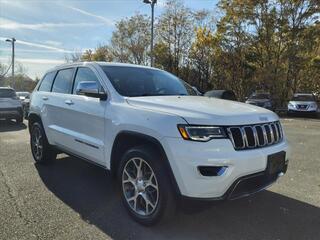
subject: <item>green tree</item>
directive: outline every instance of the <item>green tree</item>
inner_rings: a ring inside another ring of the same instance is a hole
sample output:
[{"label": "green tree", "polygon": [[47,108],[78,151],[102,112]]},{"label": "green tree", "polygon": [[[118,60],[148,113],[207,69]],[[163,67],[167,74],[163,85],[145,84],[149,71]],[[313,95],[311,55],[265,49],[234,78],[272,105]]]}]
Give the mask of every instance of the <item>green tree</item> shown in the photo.
[{"label": "green tree", "polygon": [[156,27],[157,36],[156,38],[160,45],[162,49],[164,49],[166,54],[164,55],[167,59],[159,59],[159,57],[156,57],[156,63],[159,64],[164,62],[163,67],[167,70],[176,74],[179,75],[181,66],[187,64],[189,52],[194,34],[193,16],[190,9],[186,8],[182,0],[168,0],[164,12],[159,18]]},{"label": "green tree", "polygon": [[113,56],[114,60],[121,62],[127,62],[137,64],[147,65],[149,61],[150,33],[150,19],[146,15],[138,14],[128,18],[119,21],[116,25],[116,30],[113,32],[111,40],[110,48],[109,48]]}]

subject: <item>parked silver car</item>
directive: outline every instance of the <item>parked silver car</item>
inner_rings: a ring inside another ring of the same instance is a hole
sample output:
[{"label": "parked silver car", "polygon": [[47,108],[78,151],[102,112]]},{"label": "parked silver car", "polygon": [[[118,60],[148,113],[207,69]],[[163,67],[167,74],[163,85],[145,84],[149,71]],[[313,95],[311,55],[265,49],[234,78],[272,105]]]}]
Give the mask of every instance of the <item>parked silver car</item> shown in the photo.
[{"label": "parked silver car", "polygon": [[296,113],[297,114],[309,114],[316,115],[319,107],[317,103],[316,98],[313,94],[301,93],[296,93],[298,94],[294,94],[293,98],[289,101],[288,106],[288,115]]}]

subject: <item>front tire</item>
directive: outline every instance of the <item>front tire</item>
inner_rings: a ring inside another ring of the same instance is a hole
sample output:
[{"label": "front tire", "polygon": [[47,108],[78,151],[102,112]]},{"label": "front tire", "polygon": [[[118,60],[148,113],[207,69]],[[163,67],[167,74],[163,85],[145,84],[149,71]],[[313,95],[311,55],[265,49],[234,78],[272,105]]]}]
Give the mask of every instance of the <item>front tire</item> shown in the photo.
[{"label": "front tire", "polygon": [[48,142],[43,128],[42,124],[38,122],[34,122],[31,127],[30,140],[31,149],[33,157],[36,163],[47,163],[55,159],[57,154],[56,153],[52,147]]},{"label": "front tire", "polygon": [[122,201],[129,214],[138,222],[148,226],[157,223],[160,219],[164,217],[166,218],[174,212],[175,204],[173,192],[169,180],[164,162],[156,151],[147,146],[141,146],[139,147],[135,147],[127,151],[123,156],[120,165],[118,176]]}]

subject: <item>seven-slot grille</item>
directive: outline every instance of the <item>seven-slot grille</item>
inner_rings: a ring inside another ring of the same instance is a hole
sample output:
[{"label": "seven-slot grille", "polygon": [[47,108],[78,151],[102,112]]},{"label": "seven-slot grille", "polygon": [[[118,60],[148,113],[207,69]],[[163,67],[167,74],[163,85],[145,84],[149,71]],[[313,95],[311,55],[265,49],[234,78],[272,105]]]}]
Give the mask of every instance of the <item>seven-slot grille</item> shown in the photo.
[{"label": "seven-slot grille", "polygon": [[279,122],[270,122],[272,123],[259,124],[255,125],[237,126],[228,127],[227,130],[228,135],[234,146],[235,150],[240,150],[251,149],[269,146],[275,144],[279,142],[283,139],[283,134],[281,126]]}]

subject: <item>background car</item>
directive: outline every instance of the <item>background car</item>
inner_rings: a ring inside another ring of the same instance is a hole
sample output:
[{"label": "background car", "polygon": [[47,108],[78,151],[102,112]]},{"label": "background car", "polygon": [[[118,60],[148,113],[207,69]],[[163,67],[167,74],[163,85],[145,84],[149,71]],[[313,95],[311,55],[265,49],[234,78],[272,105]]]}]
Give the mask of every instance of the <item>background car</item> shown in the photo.
[{"label": "background car", "polygon": [[288,107],[288,115],[297,114],[308,114],[317,115],[317,112],[319,108],[315,95],[311,94],[303,93],[296,93],[290,101],[289,100]]},{"label": "background car", "polygon": [[213,90],[206,92],[204,95],[204,96],[209,97],[211,97],[223,99],[227,100],[238,101],[236,96],[234,92],[231,90]]},{"label": "background car", "polygon": [[23,115],[25,119],[28,119],[29,108],[30,102],[30,95],[28,96],[22,101],[23,111]]},{"label": "background car", "polygon": [[16,94],[19,98],[22,104],[23,111],[23,115],[26,120],[28,115],[29,110],[30,94],[29,92],[16,92]]},{"label": "background car", "polygon": [[21,101],[22,101],[31,95],[30,94],[29,92],[16,92],[16,94]]},{"label": "background car", "polygon": [[274,109],[273,102],[270,93],[262,92],[254,92],[246,99],[245,103],[249,104],[254,105],[268,109],[273,111]]},{"label": "background car", "polygon": [[8,120],[15,119],[17,123],[22,123],[23,121],[23,115],[22,104],[18,97],[17,96],[15,90],[11,88],[7,87],[0,87],[0,119],[4,119]]}]

